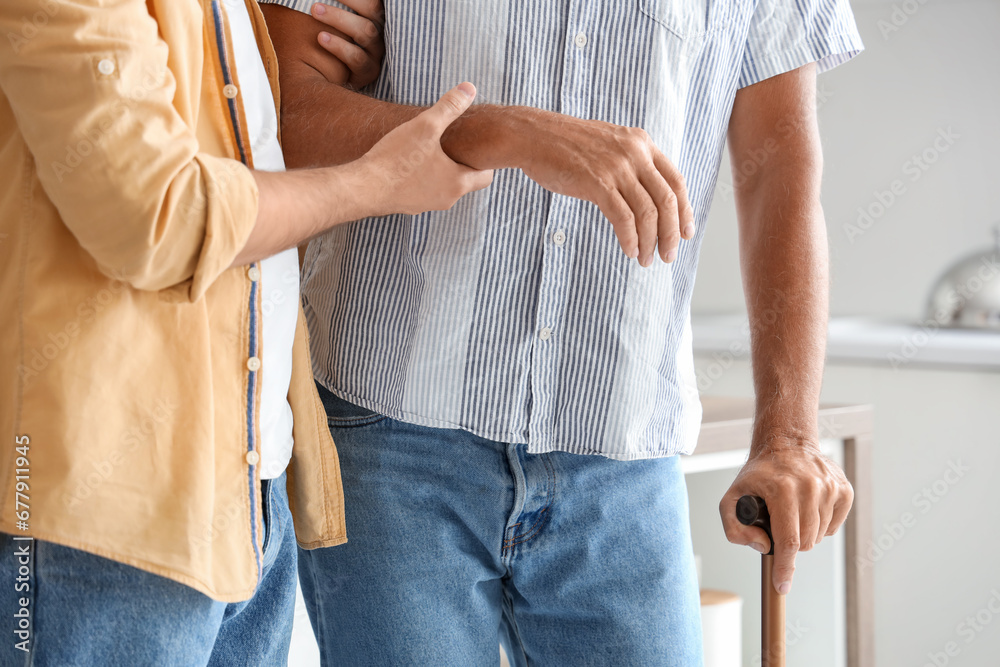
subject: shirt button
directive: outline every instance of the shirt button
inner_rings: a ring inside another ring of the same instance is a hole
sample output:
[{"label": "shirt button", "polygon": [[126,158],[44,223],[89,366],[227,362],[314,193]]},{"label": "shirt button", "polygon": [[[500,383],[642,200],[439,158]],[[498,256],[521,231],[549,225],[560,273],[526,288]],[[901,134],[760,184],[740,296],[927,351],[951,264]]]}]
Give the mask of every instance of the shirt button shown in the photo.
[{"label": "shirt button", "polygon": [[553,243],[557,246],[562,246],[566,241],[566,236],[565,231],[561,229],[556,231],[553,235],[552,239]]},{"label": "shirt button", "polygon": [[259,281],[261,277],[261,273],[259,268],[255,266],[252,266],[248,269],[247,274],[248,278],[252,281],[255,282]]},{"label": "shirt button", "polygon": [[238,89],[234,84],[229,84],[223,87],[223,92],[224,96],[229,99],[233,99],[237,97],[238,93]]},{"label": "shirt button", "polygon": [[585,33],[581,32],[576,35],[574,39],[574,43],[575,43],[577,47],[582,48],[586,46],[588,42],[588,38]]},{"label": "shirt button", "polygon": [[550,339],[552,332],[551,328],[546,327],[540,330],[538,334],[539,338],[543,341],[546,341]]},{"label": "shirt button", "polygon": [[115,64],[113,60],[109,59],[103,59],[98,62],[97,68],[100,73],[105,76],[110,76],[115,70]]},{"label": "shirt button", "polygon": [[252,450],[247,452],[246,457],[245,457],[248,464],[253,465],[257,465],[260,459],[258,452]]},{"label": "shirt button", "polygon": [[261,362],[259,358],[255,357],[250,357],[247,362],[247,368],[252,372],[258,371],[261,367]]}]

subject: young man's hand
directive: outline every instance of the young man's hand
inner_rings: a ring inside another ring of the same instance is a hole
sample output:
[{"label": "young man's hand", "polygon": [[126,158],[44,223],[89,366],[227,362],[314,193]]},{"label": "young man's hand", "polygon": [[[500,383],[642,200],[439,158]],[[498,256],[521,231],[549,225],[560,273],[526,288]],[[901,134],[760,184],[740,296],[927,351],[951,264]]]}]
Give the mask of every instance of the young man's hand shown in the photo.
[{"label": "young man's hand", "polygon": [[441,145],[441,136],[445,129],[471,105],[476,93],[473,84],[463,83],[448,92],[432,107],[389,132],[366,153],[355,161],[331,167],[280,172],[253,171],[259,192],[257,222],[243,248],[233,261],[233,266],[241,266],[263,259],[283,250],[297,246],[339,224],[364,218],[399,213],[413,214],[451,208],[464,194],[487,187],[492,181],[493,171],[474,169],[455,162],[446,155]]},{"label": "young man's hand", "polygon": [[448,92],[432,107],[388,133],[356,163],[364,177],[371,180],[376,198],[373,202],[377,210],[371,215],[397,213],[417,214],[428,211],[449,209],[465,194],[488,187],[492,183],[493,170],[477,170],[455,162],[444,151],[441,144],[441,134],[468,109],[476,95],[474,85],[464,82]]}]

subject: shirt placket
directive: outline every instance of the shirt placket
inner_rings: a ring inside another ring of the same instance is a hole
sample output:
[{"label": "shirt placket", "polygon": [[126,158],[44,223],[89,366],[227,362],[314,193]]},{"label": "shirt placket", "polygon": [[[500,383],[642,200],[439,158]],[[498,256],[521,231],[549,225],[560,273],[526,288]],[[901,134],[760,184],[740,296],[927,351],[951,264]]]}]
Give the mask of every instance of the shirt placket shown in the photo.
[{"label": "shirt placket", "polygon": [[[250,526],[259,582],[262,575],[262,547],[263,537],[260,533],[258,515],[261,510],[258,500],[257,487],[258,483],[257,466],[260,460],[257,439],[258,432],[256,406],[262,362],[260,354],[259,328],[260,316],[260,286],[261,274],[258,262],[247,266],[246,276],[250,283],[248,303],[249,316],[248,346],[246,357],[247,388],[246,405],[247,445],[244,459],[247,466],[247,487],[251,509]],[[226,31],[226,21],[221,4],[217,0],[212,3],[216,42],[224,85],[222,91],[230,116],[240,160],[244,165],[253,168],[252,158],[246,143],[238,106],[240,93],[233,71],[231,46]]]},{"label": "shirt placket", "polygon": [[[559,360],[570,333],[564,326],[573,257],[579,229],[577,223],[578,203],[570,197],[553,194],[544,224],[541,255],[542,265],[533,336],[531,375],[531,401],[529,421],[529,452],[545,451],[555,445],[553,438],[557,405],[559,398]],[[579,118],[589,118],[592,92],[588,84],[592,79],[594,30],[596,25],[593,4],[584,0],[569,3],[563,49],[563,73],[561,87],[557,93],[558,111]]]}]

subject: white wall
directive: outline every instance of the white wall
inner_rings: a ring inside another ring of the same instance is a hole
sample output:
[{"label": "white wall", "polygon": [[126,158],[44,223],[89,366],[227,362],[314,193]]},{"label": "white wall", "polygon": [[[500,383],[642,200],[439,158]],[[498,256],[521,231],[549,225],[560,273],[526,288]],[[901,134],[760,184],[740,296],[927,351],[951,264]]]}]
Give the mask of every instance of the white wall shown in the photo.
[{"label": "white wall", "polygon": [[[912,321],[922,317],[925,299],[935,278],[958,256],[991,244],[991,224],[1000,221],[1000,2],[993,0],[955,2],[904,0],[881,2],[854,2],[858,25],[867,48],[858,58],[820,76],[819,85],[827,99],[819,111],[826,163],[823,200],[829,229],[834,276],[831,305],[832,313],[875,315]],[[727,161],[723,167],[708,228],[693,305],[694,313],[728,312],[744,309],[738,271],[735,212],[724,185],[732,182]],[[888,190],[897,178],[906,189],[867,230],[850,240],[845,226],[858,224],[858,210],[878,203],[875,193]],[[938,131],[950,128],[958,137],[914,183],[909,160],[933,146]],[[917,8],[896,31],[882,33],[879,22],[892,26],[893,8],[907,4]]]}]

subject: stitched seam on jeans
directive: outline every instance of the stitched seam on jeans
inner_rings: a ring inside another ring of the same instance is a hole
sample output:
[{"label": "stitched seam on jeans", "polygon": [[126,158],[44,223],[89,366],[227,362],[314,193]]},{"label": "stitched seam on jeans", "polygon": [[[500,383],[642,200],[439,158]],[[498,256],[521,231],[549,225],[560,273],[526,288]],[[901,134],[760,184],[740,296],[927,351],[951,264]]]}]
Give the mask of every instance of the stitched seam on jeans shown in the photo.
[{"label": "stitched seam on jeans", "polygon": [[314,633],[317,644],[320,649],[321,656],[326,653],[324,641],[325,628],[324,597],[319,590],[314,553],[307,556],[313,561],[310,565],[310,575],[312,580],[313,594],[313,602],[316,612],[316,622],[313,626]]},{"label": "stitched seam on jeans", "polygon": [[539,511],[539,518],[532,526],[527,534],[515,536],[504,541],[505,548],[512,547],[530,540],[538,534],[546,522],[547,517],[548,505]]},{"label": "stitched seam on jeans", "polygon": [[[551,506],[551,497],[546,506],[539,510],[539,518],[532,525],[525,534],[517,535],[508,539],[504,540],[504,549],[512,547],[531,540],[539,534],[546,523],[548,518],[548,512]],[[521,524],[519,523],[513,525],[516,526]]]},{"label": "stitched seam on jeans", "polygon": [[388,416],[376,412],[371,415],[360,417],[343,418],[335,417],[328,417],[327,421],[329,428],[352,428],[376,424],[389,418]]},{"label": "stitched seam on jeans", "polygon": [[517,640],[519,649],[525,665],[530,665],[527,654],[525,650],[519,627],[517,623],[514,611],[513,602],[507,590],[501,585],[502,594],[507,605],[510,617],[510,625]]},{"label": "stitched seam on jeans", "polygon": [[[549,490],[545,506],[539,512],[539,518],[528,530],[527,534],[512,537],[504,541],[504,549],[519,545],[532,539],[539,534],[547,521],[548,517],[548,512],[554,502],[556,477],[555,472],[550,460],[547,455],[542,455],[547,470],[549,481]],[[520,522],[512,526],[521,525]]]}]

